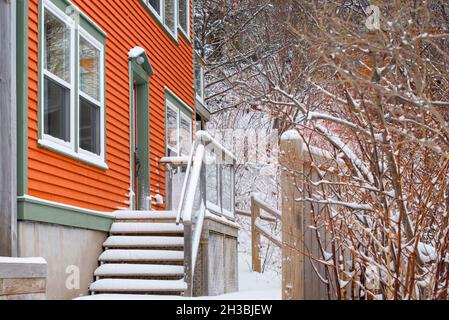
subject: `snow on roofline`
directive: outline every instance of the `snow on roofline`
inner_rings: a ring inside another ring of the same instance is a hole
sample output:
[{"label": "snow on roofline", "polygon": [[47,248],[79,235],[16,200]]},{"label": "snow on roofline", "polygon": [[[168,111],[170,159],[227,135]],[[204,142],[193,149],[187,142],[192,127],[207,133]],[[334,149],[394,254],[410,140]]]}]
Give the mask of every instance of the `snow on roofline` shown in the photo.
[{"label": "snow on roofline", "polygon": [[136,58],[145,53],[145,49],[144,49],[141,47],[137,46],[133,48],[128,52],[128,57],[131,58]]}]

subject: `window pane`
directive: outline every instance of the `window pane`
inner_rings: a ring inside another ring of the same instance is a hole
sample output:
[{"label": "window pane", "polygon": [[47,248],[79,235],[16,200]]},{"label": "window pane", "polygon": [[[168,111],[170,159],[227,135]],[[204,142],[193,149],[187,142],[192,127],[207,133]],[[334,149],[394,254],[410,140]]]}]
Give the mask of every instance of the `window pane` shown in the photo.
[{"label": "window pane", "polygon": [[44,20],[45,20],[44,33],[45,49],[44,68],[65,81],[70,83],[70,30],[65,23],[60,20],[51,13],[46,10]]},{"label": "window pane", "polygon": [[98,101],[100,101],[100,51],[85,39],[82,37],[80,37],[79,49],[80,77],[80,90],[87,94]]},{"label": "window pane", "polygon": [[189,13],[187,6],[188,3],[187,0],[178,0],[179,12],[179,20],[180,26],[184,31],[188,33],[189,31],[187,25],[188,25],[187,22],[189,18],[188,15],[188,11]]},{"label": "window pane", "polygon": [[100,108],[84,99],[80,98],[80,139],[80,147],[84,150],[89,151],[95,154],[100,155],[100,149],[101,151],[100,142]]},{"label": "window pane", "polygon": [[160,0],[148,0],[149,5],[151,5],[154,10],[160,15],[161,11],[160,4]]},{"label": "window pane", "polygon": [[164,5],[165,9],[164,14],[165,12],[164,19],[164,24],[173,32],[175,32],[176,27],[175,14],[175,4],[176,4],[175,0],[165,0],[165,4]]},{"label": "window pane", "polygon": [[177,111],[170,108],[167,108],[167,145],[175,150],[179,149],[178,148],[177,142],[178,136],[178,131],[177,127],[178,123],[178,116]]},{"label": "window pane", "polygon": [[222,167],[222,199],[223,203],[222,204],[224,209],[225,209],[232,212],[232,175],[231,166],[224,164]]},{"label": "window pane", "polygon": [[44,133],[67,142],[70,141],[70,90],[50,79],[44,76]]},{"label": "window pane", "polygon": [[195,59],[194,74],[194,84],[196,95],[202,98],[203,98],[202,78],[202,73],[201,66],[198,60],[199,59]]},{"label": "window pane", "polygon": [[184,117],[181,117],[180,128],[180,155],[189,155],[191,146],[191,120],[187,117],[182,116]]},{"label": "window pane", "polygon": [[209,151],[206,151],[205,161],[206,171],[206,196],[207,200],[214,204],[219,205],[218,198],[219,193],[218,192],[218,172],[217,159],[216,155]]}]

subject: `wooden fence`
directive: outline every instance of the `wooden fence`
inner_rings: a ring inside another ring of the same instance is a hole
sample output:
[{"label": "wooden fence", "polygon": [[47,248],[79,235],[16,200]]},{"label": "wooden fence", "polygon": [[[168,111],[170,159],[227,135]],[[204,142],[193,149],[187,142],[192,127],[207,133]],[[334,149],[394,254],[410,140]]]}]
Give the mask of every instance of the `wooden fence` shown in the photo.
[{"label": "wooden fence", "polygon": [[[289,300],[319,300],[335,298],[335,288],[332,287],[334,278],[332,273],[331,262],[326,266],[326,259],[330,259],[329,255],[331,251],[331,239],[324,227],[317,226],[316,222],[325,216],[325,206],[307,201],[297,201],[300,199],[313,198],[313,193],[319,191],[319,187],[312,182],[323,179],[323,174],[328,181],[336,178],[331,170],[318,170],[315,165],[321,163],[326,167],[325,163],[332,157],[321,149],[305,150],[300,136],[294,132],[285,133],[281,140],[280,164],[282,169],[281,180],[281,212],[274,209],[254,194],[251,198],[251,211],[236,210],[236,214],[251,217],[252,261],[253,270],[261,273],[260,250],[260,239],[262,235],[282,250],[282,298]],[[279,221],[281,225],[281,238],[274,235],[261,223],[263,221],[274,222]]]}]

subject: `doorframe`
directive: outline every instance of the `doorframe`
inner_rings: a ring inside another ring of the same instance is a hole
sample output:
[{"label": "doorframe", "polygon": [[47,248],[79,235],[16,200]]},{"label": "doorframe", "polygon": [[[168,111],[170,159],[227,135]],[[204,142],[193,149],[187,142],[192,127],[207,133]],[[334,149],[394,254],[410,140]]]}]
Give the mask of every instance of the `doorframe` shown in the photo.
[{"label": "doorframe", "polygon": [[[150,191],[150,147],[149,130],[150,116],[149,112],[150,102],[149,92],[150,93],[149,82],[150,78],[153,74],[153,70],[147,55],[143,49],[139,48],[141,53],[135,56],[130,56],[128,60],[129,68],[130,124],[130,190],[129,195],[130,203],[129,205],[131,210],[148,210],[151,208]],[[141,192],[136,192],[135,187],[135,151],[136,147],[135,134],[136,129],[138,151],[137,155],[139,159],[140,165],[138,184],[137,188]],[[136,111],[136,127],[135,129],[134,116]],[[138,198],[136,208],[136,193]],[[134,84],[136,84],[136,90],[134,90]]]}]

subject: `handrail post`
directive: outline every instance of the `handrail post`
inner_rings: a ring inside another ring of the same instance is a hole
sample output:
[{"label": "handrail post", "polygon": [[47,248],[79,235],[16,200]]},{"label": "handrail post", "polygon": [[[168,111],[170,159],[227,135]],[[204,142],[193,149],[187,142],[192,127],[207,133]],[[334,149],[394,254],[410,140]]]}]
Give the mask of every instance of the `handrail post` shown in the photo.
[{"label": "handrail post", "polygon": [[260,207],[256,204],[253,194],[251,197],[251,232],[252,254],[252,267],[253,271],[260,273],[261,272],[260,249],[260,234],[256,226],[256,222],[260,215]]},{"label": "handrail post", "polygon": [[192,224],[190,223],[185,223],[184,226],[184,273],[185,271],[184,279],[187,285],[187,288],[184,295],[188,297],[193,297],[193,279],[194,277],[192,267]]},{"label": "handrail post", "polygon": [[301,192],[303,188],[303,179],[295,173],[303,171],[303,143],[299,134],[297,131],[292,130],[284,133],[281,138],[281,152],[280,163],[282,168],[281,181],[281,190],[282,212],[281,218],[282,230],[282,300],[304,300],[304,246],[303,205],[294,199],[301,198]]}]

